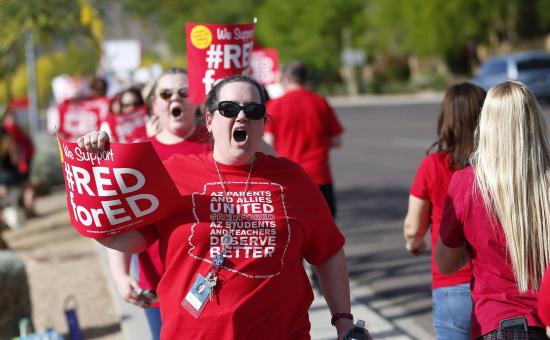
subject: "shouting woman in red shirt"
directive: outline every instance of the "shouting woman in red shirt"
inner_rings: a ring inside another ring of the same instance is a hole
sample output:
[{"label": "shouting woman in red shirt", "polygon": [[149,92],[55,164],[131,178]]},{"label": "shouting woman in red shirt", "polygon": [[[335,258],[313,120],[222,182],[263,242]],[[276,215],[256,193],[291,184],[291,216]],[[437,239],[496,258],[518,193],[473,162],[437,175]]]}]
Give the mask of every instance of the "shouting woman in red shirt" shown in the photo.
[{"label": "shouting woman in red shirt", "polygon": [[[350,311],[349,281],[343,248],[344,238],[337,227],[319,189],[300,167],[287,159],[270,156],[260,151],[265,118],[265,98],[259,84],[246,76],[233,76],[220,81],[209,93],[206,100],[205,124],[214,139],[213,151],[197,155],[177,155],[163,162],[182,196],[180,213],[153,225],[98,240],[104,245],[128,252],[140,252],[157,239],[165,270],[157,289],[163,325],[161,339],[247,339],[260,337],[264,339],[310,339],[308,311],[313,299],[313,293],[302,263],[303,258],[315,266],[329,308],[333,315],[332,321],[340,339],[353,327]],[[93,152],[106,143],[106,134],[92,133],[78,140],[79,146]]]}]

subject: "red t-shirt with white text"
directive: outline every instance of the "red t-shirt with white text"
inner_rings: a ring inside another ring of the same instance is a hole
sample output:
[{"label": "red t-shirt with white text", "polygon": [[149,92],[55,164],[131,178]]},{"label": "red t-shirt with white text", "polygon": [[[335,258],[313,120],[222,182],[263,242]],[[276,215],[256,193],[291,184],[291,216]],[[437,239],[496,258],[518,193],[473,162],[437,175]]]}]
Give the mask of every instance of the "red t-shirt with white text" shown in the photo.
[{"label": "red t-shirt with white text", "polygon": [[[344,238],[335,224],[320,190],[299,167],[290,161],[257,153],[248,185],[247,178],[251,166],[228,166],[219,164],[221,176],[226,186],[228,204],[224,203],[225,196],[210,152],[201,155],[175,156],[164,163],[183,197],[182,213],[141,230],[149,242],[159,238],[161,255],[165,260],[165,272],[158,287],[163,324],[162,339],[280,339],[284,338],[309,339],[310,325],[307,312],[314,297],[302,263],[302,258],[313,264],[323,263],[343,247]],[[204,276],[211,270],[211,258],[220,252],[220,237],[233,228],[235,243],[226,255],[224,266],[218,273],[218,284],[212,299],[197,319],[180,305],[199,273]]]},{"label": "red t-shirt with white text", "polygon": [[[204,126],[198,126],[196,131],[190,138],[175,144],[162,144],[155,136],[150,139],[155,150],[161,160],[165,160],[176,154],[199,154],[211,149],[206,129]],[[149,289],[156,290],[161,277],[164,270],[164,266],[159,255],[158,242],[155,242],[149,246],[147,250],[138,255],[138,263],[139,277],[138,284],[143,289]]]},{"label": "red t-shirt with white text", "polygon": [[[425,157],[418,169],[413,183],[410,190],[410,194],[421,199],[430,201],[431,207],[430,217],[431,227],[431,242],[432,250],[435,250],[439,234],[440,223],[445,201],[448,186],[453,174],[455,171],[449,169],[450,154],[446,152],[436,152]],[[471,271],[468,263],[456,273],[449,275],[445,275],[440,273],[435,262],[435,251],[432,251],[431,257],[432,263],[432,289],[451,286],[459,284],[469,283],[471,279]]]},{"label": "red t-shirt with white text", "polygon": [[499,321],[503,319],[521,316],[526,318],[529,326],[543,327],[541,322],[537,315],[537,292],[530,290],[525,293],[520,293],[516,284],[502,226],[497,221],[496,225],[491,225],[491,218],[486,209],[479,188],[474,188],[475,180],[474,168],[470,166],[455,173],[449,186],[446,202],[441,222],[440,235],[443,244],[448,247],[455,248],[465,244],[470,261],[473,277],[471,287],[473,309],[471,335],[473,339],[499,328]]},{"label": "red t-shirt with white text", "polygon": [[273,134],[275,139],[274,147],[278,154],[299,164],[318,186],[332,183],[332,178],[329,163],[329,154],[332,138],[342,133],[343,129],[334,111],[323,97],[306,88],[299,88],[290,91],[281,97],[268,102],[267,111],[269,118],[266,124],[265,131]]}]

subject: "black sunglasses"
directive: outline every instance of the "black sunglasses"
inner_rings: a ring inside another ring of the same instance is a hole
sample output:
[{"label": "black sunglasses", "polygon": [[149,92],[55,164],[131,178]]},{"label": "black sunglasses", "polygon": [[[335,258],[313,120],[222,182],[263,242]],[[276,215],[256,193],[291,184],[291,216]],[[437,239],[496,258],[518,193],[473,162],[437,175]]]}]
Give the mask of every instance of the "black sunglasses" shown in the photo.
[{"label": "black sunglasses", "polygon": [[[163,89],[161,90],[160,90],[158,95],[164,100],[169,100],[172,96],[174,92],[173,90],[169,89]],[[183,98],[187,98],[188,96],[188,89],[186,88],[179,88],[181,89],[177,89],[176,93],[177,93],[179,97]]]},{"label": "black sunglasses", "polygon": [[263,119],[265,117],[266,109],[264,105],[256,103],[252,103],[246,104],[242,106],[237,103],[230,101],[222,101],[218,103],[217,108],[221,115],[228,118],[236,118],[242,109],[248,119],[257,120]]}]

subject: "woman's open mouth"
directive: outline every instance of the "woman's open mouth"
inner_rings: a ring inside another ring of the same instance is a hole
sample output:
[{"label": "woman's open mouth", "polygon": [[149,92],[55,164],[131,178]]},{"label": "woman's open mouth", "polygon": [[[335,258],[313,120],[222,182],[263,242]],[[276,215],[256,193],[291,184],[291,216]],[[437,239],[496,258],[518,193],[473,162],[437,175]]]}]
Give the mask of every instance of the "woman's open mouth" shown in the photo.
[{"label": "woman's open mouth", "polygon": [[170,108],[170,112],[173,117],[179,117],[182,113],[182,108],[178,106],[177,106]]},{"label": "woman's open mouth", "polygon": [[246,129],[242,128],[238,127],[240,128],[236,128],[233,132],[233,139],[237,142],[242,142],[246,141],[247,137],[247,133]]}]

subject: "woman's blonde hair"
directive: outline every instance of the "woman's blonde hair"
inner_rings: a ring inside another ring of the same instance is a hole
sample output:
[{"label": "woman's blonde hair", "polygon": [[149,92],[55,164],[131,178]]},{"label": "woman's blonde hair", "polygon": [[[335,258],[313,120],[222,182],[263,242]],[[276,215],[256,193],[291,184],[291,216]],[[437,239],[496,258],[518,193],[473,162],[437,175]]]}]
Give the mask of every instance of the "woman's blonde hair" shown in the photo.
[{"label": "woman's blonde hair", "polygon": [[538,289],[541,278],[550,259],[550,239],[549,235],[550,213],[550,150],[547,138],[547,129],[541,109],[534,96],[523,83],[515,81],[507,81],[490,89],[483,106],[477,132],[479,136],[478,146],[472,157],[472,162],[475,166],[476,181],[486,206],[493,216],[497,217],[503,228],[514,274],[519,289],[522,293],[530,289]]}]

